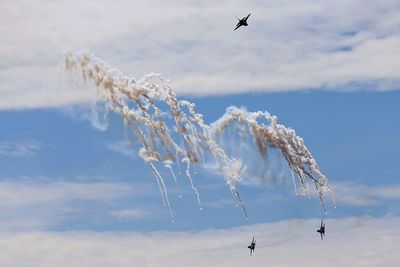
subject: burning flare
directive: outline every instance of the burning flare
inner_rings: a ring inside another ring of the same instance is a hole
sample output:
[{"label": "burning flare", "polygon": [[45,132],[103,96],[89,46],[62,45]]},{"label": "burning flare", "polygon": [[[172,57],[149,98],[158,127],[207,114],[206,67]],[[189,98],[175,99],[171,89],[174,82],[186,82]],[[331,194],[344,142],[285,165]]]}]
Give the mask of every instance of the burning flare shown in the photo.
[{"label": "burning flare", "polygon": [[[327,179],[321,172],[315,160],[304,144],[303,139],[297,136],[293,130],[277,123],[277,116],[272,116],[267,112],[248,112],[243,108],[229,107],[224,115],[210,126],[203,121],[203,116],[195,111],[195,104],[184,100],[178,101],[169,81],[157,74],[149,74],[138,80],[125,76],[117,70],[109,66],[91,54],[82,52],[77,54],[67,53],[65,57],[65,71],[70,74],[75,73],[80,74],[84,80],[92,83],[97,89],[98,97],[103,101],[106,112],[111,110],[121,115],[127,127],[131,129],[137,140],[142,146],[139,151],[139,155],[149,167],[156,178],[164,205],[168,206],[172,219],[173,217],[164,180],[153,162],[159,162],[169,169],[177,185],[177,180],[172,167],[180,161],[186,164],[186,173],[201,209],[200,196],[193,182],[190,169],[193,164],[205,165],[205,155],[211,156],[215,163],[219,174],[224,177],[230,190],[247,217],[247,213],[237,187],[242,180],[243,172],[246,166],[241,159],[228,155],[226,151],[216,140],[230,128],[244,142],[250,138],[257,148],[259,157],[266,160],[270,149],[277,149],[287,162],[292,174],[294,186],[297,187],[293,174],[297,175],[301,194],[309,194],[307,181],[313,182],[323,207],[325,209],[323,196],[325,192],[332,192],[332,188],[329,184]],[[174,126],[168,126],[167,122],[168,116],[173,122]],[[266,120],[267,124],[259,123],[261,119]]]}]

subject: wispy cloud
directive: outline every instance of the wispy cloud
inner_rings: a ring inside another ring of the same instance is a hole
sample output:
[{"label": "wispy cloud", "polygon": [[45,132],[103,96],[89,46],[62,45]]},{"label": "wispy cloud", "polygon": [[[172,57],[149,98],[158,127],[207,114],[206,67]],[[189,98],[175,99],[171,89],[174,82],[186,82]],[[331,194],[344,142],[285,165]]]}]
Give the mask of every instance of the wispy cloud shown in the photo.
[{"label": "wispy cloud", "polygon": [[0,141],[0,156],[22,157],[27,157],[35,155],[35,154],[43,148],[43,144],[37,141],[33,140],[22,140],[20,141]]},{"label": "wispy cloud", "polygon": [[118,142],[111,142],[106,144],[106,148],[110,150],[118,153],[125,156],[132,158],[137,158],[138,154],[137,151],[132,144],[129,143],[129,141],[122,141]]},{"label": "wispy cloud", "polygon": [[[400,9],[398,0],[369,1],[367,6],[363,0],[337,1],[333,0],[323,1],[302,0],[298,1],[250,1],[233,3],[228,7],[224,4],[206,0],[200,4],[183,1],[168,2],[155,0],[150,7],[147,1],[120,1],[118,5],[108,1],[97,1],[95,6],[92,2],[72,1],[43,2],[29,1],[18,2],[7,0],[2,2],[0,12],[1,33],[5,42],[0,47],[0,95],[0,109],[16,109],[61,106],[91,101],[94,95],[84,84],[69,86],[62,75],[60,65],[62,50],[88,48],[126,74],[138,77],[150,72],[158,72],[173,80],[174,89],[179,93],[201,95],[234,93],[252,91],[281,91],[320,88],[332,90],[391,90],[399,88],[400,78],[397,71],[400,67],[400,22],[398,14]],[[249,19],[249,27],[233,31],[237,16],[243,16],[252,13]]]},{"label": "wispy cloud", "polygon": [[334,185],[336,198],[336,201],[342,205],[347,205],[363,207],[367,207],[379,205],[388,200],[396,201],[400,200],[400,184],[389,185],[369,186],[361,184],[343,183],[339,183]]},{"label": "wispy cloud", "polygon": [[[396,218],[365,218],[326,220],[327,235],[322,242],[315,230],[319,223],[319,219],[285,221],[267,224],[251,225],[244,227],[220,230],[210,229],[199,232],[154,232],[145,234],[134,232],[113,233],[109,232],[47,232],[1,233],[0,246],[7,248],[7,253],[3,253],[0,262],[2,266],[35,266],[45,267],[50,266],[126,266],[154,266],[238,266],[288,266],[307,267],[320,266],[324,267],[337,266],[395,266],[400,260],[400,256],[395,245],[400,242],[400,236],[396,234],[400,220]],[[247,246],[253,235],[256,235],[257,243],[255,254],[250,258]]]},{"label": "wispy cloud", "polygon": [[[125,199],[132,199],[148,195],[150,191],[142,184],[101,182],[87,183],[60,181],[54,181],[43,179],[37,179],[27,178],[22,180],[14,181],[5,180],[0,182],[0,212],[4,215],[0,219],[0,225],[2,229],[12,229],[16,230],[25,229],[48,229],[60,225],[65,225],[74,220],[83,218],[90,225],[90,216],[100,216],[105,217],[109,216],[109,210],[115,209],[113,203],[119,203]],[[102,214],[97,214],[93,207],[101,207]],[[125,211],[125,216],[129,216],[129,212]],[[135,215],[146,215],[138,213]],[[120,215],[124,215],[123,211]]]},{"label": "wispy cloud", "polygon": [[32,206],[61,201],[69,201],[77,199],[86,200],[99,200],[108,201],[130,195],[137,195],[140,193],[140,189],[136,189],[132,186],[128,184],[108,183],[86,183],[64,182],[0,182],[0,206],[14,207],[21,206]]},{"label": "wispy cloud", "polygon": [[140,209],[124,209],[122,210],[114,211],[110,214],[113,216],[119,219],[121,219],[130,220],[143,218],[149,215],[150,213],[150,212]]}]

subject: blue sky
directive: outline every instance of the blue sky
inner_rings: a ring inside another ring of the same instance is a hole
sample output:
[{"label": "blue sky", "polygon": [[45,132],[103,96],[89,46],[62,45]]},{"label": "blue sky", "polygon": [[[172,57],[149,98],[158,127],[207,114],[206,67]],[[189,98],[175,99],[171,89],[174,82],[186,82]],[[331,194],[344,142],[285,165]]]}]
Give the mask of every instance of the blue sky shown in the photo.
[{"label": "blue sky", "polygon": [[[317,91],[266,94],[254,93],[229,96],[196,98],[197,109],[211,122],[218,118],[229,105],[250,107],[254,110],[265,109],[274,114],[278,114],[280,123],[292,127],[302,137],[331,183],[338,188],[336,199],[338,208],[334,209],[328,198],[328,214],[324,215],[318,200],[295,195],[289,172],[276,168],[275,173],[283,172],[281,181],[276,183],[269,182],[250,185],[239,185],[250,216],[250,221],[245,220],[242,211],[234,206],[234,201],[222,177],[205,171],[198,167],[199,174],[194,176],[204,207],[203,211],[199,210],[195,196],[183,174],[178,177],[184,197],[180,199],[168,172],[161,170],[165,180],[168,184],[173,211],[176,217],[176,223],[171,223],[167,208],[163,206],[156,181],[151,172],[137,154],[138,144],[133,140],[131,145],[126,143],[122,121],[116,114],[111,115],[107,131],[99,131],[93,128],[89,121],[77,116],[73,109],[81,112],[82,108],[71,108],[0,112],[1,120],[7,126],[1,133],[2,144],[9,143],[10,149],[3,148],[1,166],[3,182],[15,181],[30,185],[43,185],[64,182],[82,184],[119,184],[131,189],[131,194],[124,191],[110,199],[78,197],[70,197],[68,204],[77,205],[77,210],[63,212],[55,209],[53,215],[66,217],[49,228],[61,230],[89,229],[100,230],[199,230],[211,227],[222,228],[296,218],[331,218],[366,215],[379,216],[398,213],[398,195],[381,196],[368,191],[378,187],[399,189],[396,147],[400,130],[399,107],[397,103],[398,91],[380,93],[372,92],[358,92],[344,93]],[[12,155],[18,145],[35,145],[20,155]],[[345,203],[353,194],[355,199]]]},{"label": "blue sky", "polygon": [[[231,1],[202,1],[122,0],[117,3],[104,0],[17,1],[4,0],[0,6],[0,187],[0,246],[9,248],[0,253],[0,266],[133,266],[181,266],[259,266],[268,262],[273,266],[394,266],[400,259],[394,248],[399,241],[400,168],[398,151],[400,147],[400,74],[400,1],[331,0],[316,2],[311,0]],[[326,197],[327,215],[323,210],[314,191],[310,197],[297,195],[286,163],[275,150],[271,152],[272,165],[266,176],[276,181],[256,179],[260,171],[251,155],[242,155],[251,170],[238,186],[249,215],[249,221],[235,202],[223,177],[199,166],[192,169],[193,179],[201,198],[202,212],[182,166],[174,168],[180,185],[177,189],[168,170],[159,168],[167,187],[175,222],[172,224],[168,208],[164,206],[155,177],[138,154],[140,145],[124,126],[120,116],[111,111],[106,122],[93,120],[90,106],[99,99],[94,90],[77,75],[67,76],[62,68],[65,51],[88,51],[127,76],[139,79],[149,73],[160,73],[170,81],[178,99],[193,102],[208,124],[220,118],[229,106],[243,107],[250,111],[266,111],[278,117],[278,122],[293,129],[300,136],[334,189],[337,207]],[[322,244],[315,230],[321,217],[327,221],[327,238]],[[245,246],[253,235],[257,236],[258,246],[255,256],[249,259]],[[237,18],[249,14],[249,26],[233,31]],[[314,258],[323,253],[327,258]]]}]

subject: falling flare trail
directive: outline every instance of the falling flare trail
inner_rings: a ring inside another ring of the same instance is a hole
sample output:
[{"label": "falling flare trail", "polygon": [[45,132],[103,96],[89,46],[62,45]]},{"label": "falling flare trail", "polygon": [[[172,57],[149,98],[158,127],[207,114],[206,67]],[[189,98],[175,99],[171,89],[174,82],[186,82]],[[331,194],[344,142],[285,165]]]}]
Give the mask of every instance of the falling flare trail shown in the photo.
[{"label": "falling flare trail", "polygon": [[[138,153],[154,174],[158,184],[164,205],[168,206],[172,220],[173,216],[166,186],[162,177],[153,162],[164,163],[164,167],[171,171],[175,184],[178,188],[178,182],[173,170],[173,165],[178,164],[178,173],[181,174],[179,160],[187,164],[186,175],[197,198],[198,204],[202,208],[199,192],[194,185],[193,179],[190,173],[190,165],[207,167],[207,158],[212,159],[217,173],[224,177],[232,194],[241,207],[247,219],[247,211],[239,193],[238,186],[243,180],[243,174],[247,167],[243,158],[244,153],[237,158],[229,154],[222,144],[217,142],[229,129],[233,129],[242,143],[250,140],[254,146],[250,150],[258,152],[258,157],[265,160],[272,149],[277,150],[287,163],[292,175],[294,186],[297,192],[297,187],[294,175],[297,176],[300,187],[300,194],[310,196],[308,181],[313,182],[322,206],[326,210],[324,202],[324,195],[327,191],[333,196],[333,189],[305,145],[303,139],[297,136],[294,130],[277,123],[277,117],[261,111],[255,112],[249,112],[243,108],[228,107],[225,114],[215,122],[209,125],[204,122],[203,115],[195,112],[195,104],[185,100],[178,100],[168,80],[157,74],[149,74],[138,80],[124,75],[101,60],[88,52],[65,53],[64,66],[67,74],[81,76],[83,80],[96,88],[99,104],[104,104],[105,116],[112,110],[121,116],[127,128],[131,129],[137,141],[141,146]],[[158,104],[166,105],[168,110],[163,110]],[[164,114],[169,113],[169,117]]]}]

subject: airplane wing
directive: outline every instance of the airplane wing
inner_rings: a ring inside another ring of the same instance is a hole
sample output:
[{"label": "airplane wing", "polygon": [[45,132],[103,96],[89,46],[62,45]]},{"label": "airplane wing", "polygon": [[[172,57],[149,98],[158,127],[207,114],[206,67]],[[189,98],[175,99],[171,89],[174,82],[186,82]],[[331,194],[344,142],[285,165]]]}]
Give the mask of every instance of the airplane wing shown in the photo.
[{"label": "airplane wing", "polygon": [[246,18],[245,16],[245,21],[247,21],[247,20],[251,14],[248,14]]},{"label": "airplane wing", "polygon": [[234,30],[237,30],[241,25],[242,24],[238,23],[235,28]]},{"label": "airplane wing", "polygon": [[254,244],[255,238],[255,236],[253,236],[252,244],[253,242]]}]

